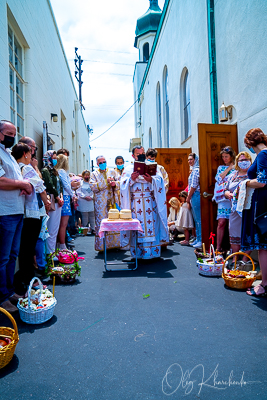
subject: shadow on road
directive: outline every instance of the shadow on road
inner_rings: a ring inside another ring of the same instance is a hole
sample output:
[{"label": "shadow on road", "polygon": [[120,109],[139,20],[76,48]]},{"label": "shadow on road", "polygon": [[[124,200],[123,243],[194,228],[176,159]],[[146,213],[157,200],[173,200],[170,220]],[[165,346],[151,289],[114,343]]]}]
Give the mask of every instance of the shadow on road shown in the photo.
[{"label": "shadow on road", "polygon": [[[160,259],[146,260],[138,260],[138,269],[133,271],[129,267],[129,270],[122,270],[103,272],[103,278],[113,278],[124,277],[136,277],[159,278],[174,278],[170,271],[177,269],[177,268],[172,260],[166,260],[159,258]],[[111,266],[111,268],[118,269],[118,266]],[[127,267],[127,263],[125,263],[125,268]]]},{"label": "shadow on road", "polygon": [[14,354],[14,355],[11,361],[5,367],[0,370],[0,379],[14,372],[18,369],[19,365],[19,361],[18,357]]}]

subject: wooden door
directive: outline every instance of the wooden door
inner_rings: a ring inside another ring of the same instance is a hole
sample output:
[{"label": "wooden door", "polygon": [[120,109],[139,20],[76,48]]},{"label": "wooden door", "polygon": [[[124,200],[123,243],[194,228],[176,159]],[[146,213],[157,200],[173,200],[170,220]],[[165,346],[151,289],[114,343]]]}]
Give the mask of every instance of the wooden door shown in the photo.
[{"label": "wooden door", "polygon": [[167,203],[171,197],[178,197],[179,192],[183,190],[187,187],[188,183],[189,169],[188,160],[188,156],[191,152],[191,148],[157,148],[158,154],[156,160],[158,164],[163,166],[166,170],[168,174],[169,178],[169,189],[167,195]]},{"label": "wooden door", "polygon": [[200,165],[200,179],[201,201],[202,240],[207,247],[210,243],[209,238],[211,232],[216,234],[217,226],[216,218],[217,214],[217,204],[212,201],[215,183],[215,177],[218,166],[222,164],[220,153],[221,149],[227,146],[231,146],[238,154],[238,150],[237,125],[209,124],[201,124],[198,124],[199,161]]}]

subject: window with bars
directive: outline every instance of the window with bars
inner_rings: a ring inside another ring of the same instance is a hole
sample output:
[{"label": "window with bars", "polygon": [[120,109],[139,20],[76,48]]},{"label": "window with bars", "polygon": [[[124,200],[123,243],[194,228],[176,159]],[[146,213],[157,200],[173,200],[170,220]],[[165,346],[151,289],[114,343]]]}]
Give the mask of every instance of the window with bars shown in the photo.
[{"label": "window with bars", "polygon": [[10,119],[13,124],[17,127],[17,141],[24,135],[24,92],[23,69],[23,49],[10,26],[8,26],[8,35],[9,57],[9,74],[10,96]]}]

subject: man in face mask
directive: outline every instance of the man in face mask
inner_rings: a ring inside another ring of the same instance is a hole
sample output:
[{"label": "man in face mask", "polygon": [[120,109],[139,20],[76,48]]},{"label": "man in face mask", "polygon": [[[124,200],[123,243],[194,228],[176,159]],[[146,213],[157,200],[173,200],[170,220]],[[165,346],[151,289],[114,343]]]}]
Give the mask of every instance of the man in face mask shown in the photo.
[{"label": "man in face mask", "polygon": [[17,312],[17,307],[11,303],[17,304],[19,296],[14,291],[13,283],[16,259],[19,253],[21,232],[23,223],[24,207],[25,198],[24,194],[31,194],[32,190],[32,185],[28,182],[23,180],[20,169],[18,164],[11,154],[10,148],[14,143],[16,132],[16,128],[10,121],[0,121],[0,306],[10,312]]},{"label": "man in face mask", "polygon": [[[104,251],[103,240],[99,238],[99,230],[102,218],[108,218],[108,212],[110,208],[116,208],[116,203],[119,204],[118,196],[119,188],[119,183],[120,182],[116,181],[115,170],[107,168],[107,165],[105,157],[101,155],[96,158],[96,160],[98,167],[97,171],[92,172],[89,184],[94,194],[95,223],[95,251]],[[110,232],[107,236],[106,244],[108,248],[120,248],[120,234]]]},{"label": "man in face mask", "polygon": [[[166,194],[167,194],[169,187],[169,179],[168,174],[164,167],[163,166],[158,164],[157,167],[157,168],[161,173],[163,177]],[[156,162],[157,154],[158,153],[156,149],[152,148],[149,148],[146,152],[146,161],[149,162]]]},{"label": "man in face mask", "polygon": [[119,180],[124,170],[124,158],[122,156],[118,156],[115,158],[115,162],[116,166],[115,171],[117,178],[117,180]]}]

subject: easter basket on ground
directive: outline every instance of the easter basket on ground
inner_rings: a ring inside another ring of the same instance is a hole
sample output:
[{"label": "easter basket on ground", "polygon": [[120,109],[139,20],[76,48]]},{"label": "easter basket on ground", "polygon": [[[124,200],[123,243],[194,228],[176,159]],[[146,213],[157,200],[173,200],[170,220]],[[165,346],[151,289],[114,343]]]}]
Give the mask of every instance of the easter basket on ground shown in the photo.
[{"label": "easter basket on ground", "polygon": [[[46,272],[48,276],[56,276],[61,282],[66,283],[73,283],[80,274],[81,268],[77,260],[83,259],[82,257],[78,257],[77,251],[73,251],[66,249],[64,250],[58,250],[54,253],[50,254],[47,260],[48,267]],[[53,259],[55,256],[58,258],[59,264],[55,267]]]},{"label": "easter basket on ground", "polygon": [[197,263],[199,274],[206,276],[211,276],[218,277],[222,275],[222,268],[224,264],[224,260],[222,256],[216,256],[215,254],[213,245],[211,243],[210,250],[210,255],[212,255],[212,257],[204,259],[202,258],[198,258],[196,263]]},{"label": "easter basket on ground", "polygon": [[[47,321],[52,318],[57,301],[51,292],[47,289],[43,290],[43,286],[39,278],[35,277],[31,281],[29,285],[28,292],[28,297],[24,299],[20,298],[17,305],[21,320],[29,324],[41,324]],[[32,290],[32,286],[36,279],[38,281],[40,289],[36,290]]]},{"label": "easter basket on ground", "polygon": [[[227,286],[234,289],[246,289],[251,287],[256,278],[255,274],[256,275],[254,262],[252,258],[247,254],[242,252],[238,252],[232,254],[226,258],[222,272],[222,276]],[[236,269],[237,259],[237,257],[235,257],[234,270],[227,270],[227,272],[225,272],[225,268],[224,268],[229,259],[233,257],[238,255],[243,255],[249,258],[252,264],[252,271],[248,272],[239,270]]]},{"label": "easter basket on ground", "polygon": [[10,320],[12,322],[13,328],[7,327],[0,327],[0,338],[1,342],[0,353],[0,369],[4,367],[10,362],[13,357],[19,338],[17,326],[16,322],[9,312],[8,312],[4,309],[0,307],[0,311],[6,315]]}]

